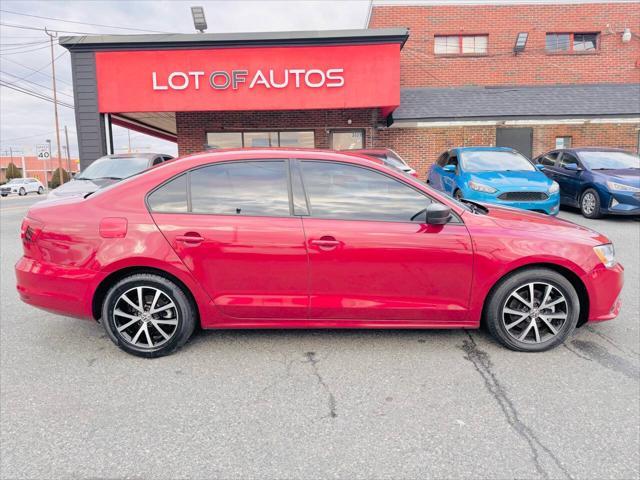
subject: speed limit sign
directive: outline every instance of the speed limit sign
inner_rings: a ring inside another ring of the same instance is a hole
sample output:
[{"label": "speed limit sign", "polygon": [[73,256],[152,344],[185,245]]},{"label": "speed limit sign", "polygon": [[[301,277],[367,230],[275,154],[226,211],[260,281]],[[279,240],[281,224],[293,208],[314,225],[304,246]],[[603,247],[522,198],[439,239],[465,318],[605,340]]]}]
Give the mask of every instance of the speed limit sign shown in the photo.
[{"label": "speed limit sign", "polygon": [[40,160],[49,160],[51,156],[50,148],[50,144],[38,144],[36,146],[37,158]]}]

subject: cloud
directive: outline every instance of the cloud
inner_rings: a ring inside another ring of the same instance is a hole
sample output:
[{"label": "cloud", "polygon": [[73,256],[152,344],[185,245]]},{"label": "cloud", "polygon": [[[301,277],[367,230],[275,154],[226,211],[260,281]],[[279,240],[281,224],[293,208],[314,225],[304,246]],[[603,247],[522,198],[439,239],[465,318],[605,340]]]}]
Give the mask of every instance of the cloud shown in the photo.
[{"label": "cloud", "polygon": [[[74,21],[168,32],[190,33],[194,31],[189,6],[198,4],[204,7],[208,23],[208,33],[364,28],[370,0],[293,0],[273,1],[269,0],[157,1],[24,1],[2,0],[2,10]],[[13,28],[2,26],[0,30],[0,63],[1,79],[5,82],[52,96],[51,53],[45,42],[48,38],[43,31]],[[11,148],[33,155],[35,145],[51,138],[55,155],[56,149],[53,104],[0,86],[0,155]],[[0,19],[3,23],[90,33],[130,34],[139,32],[115,28],[98,27],[30,17],[0,12]],[[63,55],[55,62],[59,101],[72,103],[70,56],[62,47],[54,45],[54,55]],[[177,145],[131,131],[132,148],[144,151],[159,151],[177,154]],[[74,110],[60,106],[58,110],[60,119],[61,141],[64,146],[63,126],[68,125],[71,155],[78,156]],[[114,143],[117,151],[126,151],[128,140],[127,130],[114,125]]]}]

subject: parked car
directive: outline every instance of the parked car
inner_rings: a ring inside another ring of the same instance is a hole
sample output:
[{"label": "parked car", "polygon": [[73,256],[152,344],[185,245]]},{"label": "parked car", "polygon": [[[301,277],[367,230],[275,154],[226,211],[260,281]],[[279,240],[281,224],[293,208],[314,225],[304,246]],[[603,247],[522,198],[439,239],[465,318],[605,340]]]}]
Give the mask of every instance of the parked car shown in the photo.
[{"label": "parked car", "polygon": [[96,160],[80,173],[76,175],[68,182],[51,191],[47,198],[52,199],[64,197],[83,196],[94,192],[100,188],[120,181],[138,173],[150,167],[172,159],[171,155],[155,153],[130,153],[126,154],[114,154],[101,157]]},{"label": "parked car", "polygon": [[409,176],[356,155],[318,150],[286,149],[250,149],[194,155],[153,168],[90,195],[32,205],[21,227],[24,254],[15,266],[18,292],[25,303],[66,315],[101,321],[111,341],[127,352],[148,358],[169,354],[187,342],[197,324],[205,328],[478,328],[482,317],[493,335],[509,349],[540,352],[562,343],[577,325],[614,318],[619,310],[624,268],[616,261],[611,241],[601,234],[552,217],[490,205],[463,204]]},{"label": "parked car", "polygon": [[582,215],[588,218],[598,218],[605,214],[618,215],[640,215],[640,156],[624,150],[605,148],[574,148],[554,150],[537,157],[535,161],[544,167],[543,173],[560,184],[560,200],[562,204],[580,208]]},{"label": "parked car", "polygon": [[11,194],[16,194],[23,196],[32,193],[36,193],[39,195],[43,194],[45,189],[42,183],[37,178],[14,178],[0,187],[0,194],[3,198]]},{"label": "parked car", "polygon": [[559,187],[557,183],[547,178],[532,162],[515,150],[503,147],[458,147],[443,153],[432,166],[426,182],[436,189],[451,195],[459,200],[463,199],[512,207],[553,215],[559,213]]},{"label": "parked car", "polygon": [[345,154],[351,152],[365,155],[380,159],[386,165],[404,172],[417,178],[417,174],[415,170],[407,164],[405,160],[401,156],[391,149],[385,148],[381,149],[361,149],[345,150]]}]

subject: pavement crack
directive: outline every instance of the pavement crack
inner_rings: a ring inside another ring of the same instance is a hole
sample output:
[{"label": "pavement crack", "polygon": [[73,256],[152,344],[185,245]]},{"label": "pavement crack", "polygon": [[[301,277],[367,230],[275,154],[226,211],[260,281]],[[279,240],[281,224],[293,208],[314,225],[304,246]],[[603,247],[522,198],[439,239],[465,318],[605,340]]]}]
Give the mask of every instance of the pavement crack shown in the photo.
[{"label": "pavement crack", "polygon": [[573,340],[571,344],[592,360],[596,362],[605,368],[619,373],[633,380],[637,381],[640,377],[640,368],[636,365],[624,358],[611,353],[601,346],[596,343],[584,340]]},{"label": "pavement crack", "polygon": [[320,373],[317,365],[319,361],[316,356],[315,352],[306,352],[304,356],[308,359],[302,363],[307,363],[311,365],[313,372],[319,383],[323,388],[326,392],[328,396],[328,408],[329,410],[328,417],[335,418],[337,417],[336,406],[336,402],[335,397],[327,384]]},{"label": "pavement crack", "polygon": [[589,357],[584,355],[570,347],[569,347],[567,343],[564,343],[563,346],[565,348],[571,352],[575,355],[580,358],[588,361],[592,361],[593,360]]},{"label": "pavement crack", "polygon": [[505,418],[515,433],[523,439],[527,444],[531,453],[533,463],[538,473],[545,479],[551,479],[550,475],[542,464],[540,456],[543,452],[547,454],[568,479],[572,479],[571,475],[549,447],[545,446],[532,429],[523,422],[515,406],[499,380],[493,368],[493,364],[487,352],[480,350],[470,332],[465,331],[470,340],[464,340],[461,348],[466,354],[465,359],[471,362],[475,369],[482,378],[488,391],[498,404]]},{"label": "pavement crack", "polygon": [[609,336],[605,334],[590,326],[586,326],[585,329],[601,338],[611,345],[619,351],[626,354],[631,354],[635,356],[639,356],[640,358],[640,353],[637,352],[629,348],[622,346],[614,340]]}]

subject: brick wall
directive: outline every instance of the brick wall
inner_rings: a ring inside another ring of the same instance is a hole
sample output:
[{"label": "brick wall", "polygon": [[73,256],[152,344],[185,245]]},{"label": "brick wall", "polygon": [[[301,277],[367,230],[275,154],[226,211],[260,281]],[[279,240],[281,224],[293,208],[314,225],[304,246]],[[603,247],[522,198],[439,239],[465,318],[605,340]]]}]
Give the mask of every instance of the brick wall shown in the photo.
[{"label": "brick wall", "polygon": [[378,120],[378,109],[351,109],[347,110],[267,111],[231,112],[176,112],[177,137],[180,156],[202,151],[206,142],[206,133],[222,131],[245,131],[314,130],[316,148],[330,148],[329,131],[333,129],[351,129],[360,128],[365,129],[365,138],[366,146],[374,145],[376,132],[375,127]]},{"label": "brick wall", "polygon": [[[421,128],[394,128],[379,130],[376,136],[376,146],[393,148],[418,171],[420,178],[424,178],[429,167],[443,151],[456,146],[495,146],[496,126],[470,126],[468,127]],[[551,125],[533,125],[533,155],[535,156],[555,148],[555,138],[561,136],[571,136],[573,147],[588,146],[597,146],[623,148],[632,151],[638,151],[638,134],[640,130],[640,123],[636,124],[594,124],[572,125],[555,124]]]},{"label": "brick wall", "polygon": [[[591,83],[625,83],[640,82],[640,39],[637,35],[640,22],[640,6],[636,3],[600,3],[596,4],[523,5],[411,6],[373,6],[369,28],[394,27],[409,27],[410,36],[401,53],[401,83],[403,87],[416,86],[512,85]],[[488,34],[488,55],[480,57],[435,57],[434,52],[434,35]],[[546,54],[545,49],[545,32],[600,32],[600,47],[595,54]],[[512,54],[517,32],[530,32],[525,51],[517,56]],[[629,43],[622,43],[620,31],[627,26],[636,34]]]}]

